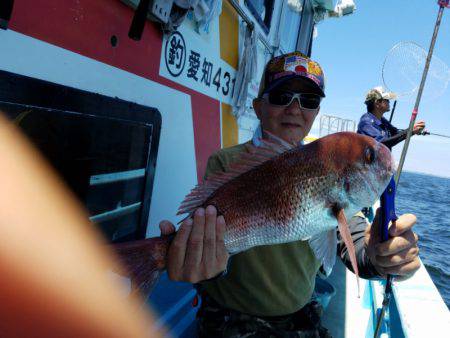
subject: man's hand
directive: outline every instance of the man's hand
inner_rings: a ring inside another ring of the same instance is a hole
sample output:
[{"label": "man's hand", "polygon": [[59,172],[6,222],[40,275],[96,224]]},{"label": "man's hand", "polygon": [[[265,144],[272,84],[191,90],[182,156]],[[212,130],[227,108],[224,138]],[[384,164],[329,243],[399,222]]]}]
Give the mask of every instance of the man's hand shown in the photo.
[{"label": "man's hand", "polygon": [[402,279],[406,279],[412,276],[420,267],[420,262],[418,256],[419,249],[417,245],[418,237],[411,229],[416,222],[416,216],[409,214],[401,215],[389,228],[389,234],[390,238],[384,242],[380,242],[379,228],[380,210],[379,208],[372,226],[367,227],[365,234],[365,241],[366,251],[372,264],[383,277],[389,274],[396,276],[397,280]]},{"label": "man's hand", "polygon": [[424,130],[425,128],[425,122],[423,121],[418,121],[420,122],[416,122],[414,125],[412,133],[417,135],[418,134]]},{"label": "man's hand", "polygon": [[[224,244],[225,222],[223,216],[217,216],[217,212],[215,206],[208,206],[206,209],[200,208],[195,211],[193,218],[186,219],[181,225],[169,249],[167,260],[167,270],[170,279],[177,281],[182,281],[194,283],[213,278],[226,269],[229,256]],[[175,231],[174,225],[168,221],[162,221],[160,224],[161,234],[167,235]]]}]

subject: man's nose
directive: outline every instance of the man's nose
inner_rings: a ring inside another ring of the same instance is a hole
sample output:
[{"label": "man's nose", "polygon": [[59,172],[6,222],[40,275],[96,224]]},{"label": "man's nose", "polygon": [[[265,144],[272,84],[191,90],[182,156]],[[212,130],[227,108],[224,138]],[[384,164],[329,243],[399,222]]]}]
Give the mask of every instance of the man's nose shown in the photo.
[{"label": "man's nose", "polygon": [[298,97],[294,97],[292,101],[287,108],[287,112],[288,112],[292,114],[300,114],[302,110],[299,98]]}]

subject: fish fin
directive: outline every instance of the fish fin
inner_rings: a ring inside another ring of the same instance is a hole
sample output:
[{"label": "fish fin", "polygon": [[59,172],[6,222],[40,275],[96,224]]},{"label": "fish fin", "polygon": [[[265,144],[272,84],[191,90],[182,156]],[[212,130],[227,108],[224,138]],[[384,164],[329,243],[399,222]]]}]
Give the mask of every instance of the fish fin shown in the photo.
[{"label": "fish fin", "polygon": [[142,240],[113,244],[113,248],[132,283],[132,293],[140,293],[142,297],[147,298],[158,280],[160,275],[165,270],[165,263],[168,250],[170,243],[175,234],[172,235],[150,238]]},{"label": "fish fin", "polygon": [[241,153],[235,161],[223,172],[211,175],[207,180],[193,188],[189,194],[185,197],[178,210],[177,215],[188,213],[192,213],[194,210],[203,205],[206,200],[221,186],[242,174],[294,148],[295,146],[277,138],[277,140],[271,140],[261,139],[261,145],[257,147],[250,144],[246,144],[247,152]]},{"label": "fish fin", "polygon": [[341,236],[347,248],[347,249],[352,267],[357,279],[358,291],[358,296],[360,293],[360,288],[359,275],[356,257],[355,249],[353,241],[351,235],[346,217],[343,209],[339,209],[336,213],[336,217],[338,222],[338,227],[340,232],[340,236]]},{"label": "fish fin", "polygon": [[337,242],[337,233],[336,228],[323,232],[311,238],[309,241],[310,246],[314,253],[317,259],[321,262],[327,277],[330,274],[335,263],[336,258]]}]

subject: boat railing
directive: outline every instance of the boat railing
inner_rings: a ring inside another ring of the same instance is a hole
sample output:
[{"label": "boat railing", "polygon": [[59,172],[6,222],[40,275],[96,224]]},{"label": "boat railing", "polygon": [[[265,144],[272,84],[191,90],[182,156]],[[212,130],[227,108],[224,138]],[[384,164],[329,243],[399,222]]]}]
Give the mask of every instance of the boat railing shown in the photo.
[{"label": "boat railing", "polygon": [[[118,172],[103,174],[93,175],[90,177],[89,186],[95,186],[104,185],[117,183],[131,180],[144,178],[146,173],[144,168],[143,168]],[[103,222],[109,221],[135,212],[141,208],[143,202],[138,202],[124,205],[119,201],[115,209],[106,211],[98,214],[93,215],[89,217],[90,221],[98,223]]]},{"label": "boat railing", "polygon": [[138,178],[145,177],[145,168],[140,169],[130,170],[112,173],[105,174],[93,175],[90,178],[90,186],[105,184],[122,181]]},{"label": "boat railing", "polygon": [[356,122],[353,120],[330,115],[321,115],[319,123],[319,137],[338,132],[348,131],[355,132],[356,130]]}]

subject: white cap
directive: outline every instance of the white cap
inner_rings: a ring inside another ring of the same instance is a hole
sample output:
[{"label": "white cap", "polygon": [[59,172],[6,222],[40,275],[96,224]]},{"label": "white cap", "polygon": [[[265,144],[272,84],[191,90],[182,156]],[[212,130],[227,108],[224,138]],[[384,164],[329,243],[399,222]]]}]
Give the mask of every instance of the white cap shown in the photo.
[{"label": "white cap", "polygon": [[381,85],[370,90],[366,95],[365,103],[374,100],[385,99],[389,100],[397,98],[397,94],[393,92],[389,92],[384,90],[384,89]]}]

